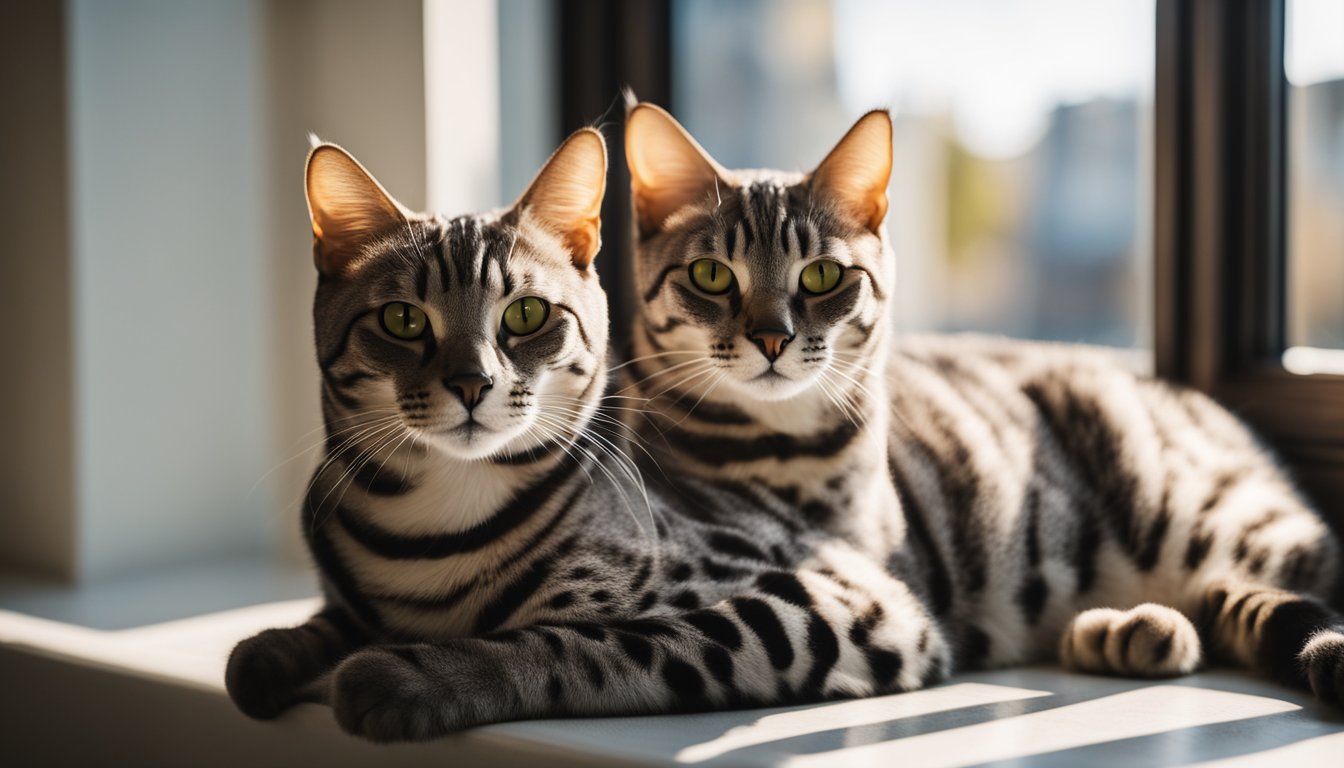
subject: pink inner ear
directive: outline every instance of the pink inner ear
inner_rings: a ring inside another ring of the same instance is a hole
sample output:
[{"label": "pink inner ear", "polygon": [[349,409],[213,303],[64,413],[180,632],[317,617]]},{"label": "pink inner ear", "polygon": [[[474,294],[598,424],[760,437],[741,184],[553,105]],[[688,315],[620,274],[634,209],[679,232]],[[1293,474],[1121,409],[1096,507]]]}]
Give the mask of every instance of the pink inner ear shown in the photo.
[{"label": "pink inner ear", "polygon": [[643,104],[634,111],[627,126],[627,160],[631,170],[632,186],[641,232],[645,234],[656,232],[669,217],[685,206],[702,201],[720,180],[727,183],[728,175],[669,114],[651,105]]},{"label": "pink inner ear", "polygon": [[592,221],[572,230],[565,238],[565,244],[571,255],[574,265],[581,269],[586,269],[592,262],[600,247],[600,222]]}]

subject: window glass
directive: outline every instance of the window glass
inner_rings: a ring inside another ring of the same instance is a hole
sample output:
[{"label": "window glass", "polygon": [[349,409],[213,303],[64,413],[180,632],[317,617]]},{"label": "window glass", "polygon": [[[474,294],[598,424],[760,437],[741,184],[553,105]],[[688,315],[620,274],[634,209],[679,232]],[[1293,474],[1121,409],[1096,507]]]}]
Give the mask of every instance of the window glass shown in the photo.
[{"label": "window glass", "polygon": [[[1288,80],[1288,190],[1287,223],[1288,269],[1287,335],[1290,349],[1285,361],[1289,368],[1308,373],[1304,368],[1344,368],[1339,350],[1344,349],[1344,3],[1337,0],[1289,0],[1286,9],[1285,69]],[[1314,353],[1310,348],[1329,350],[1322,355]]]},{"label": "window glass", "polygon": [[895,161],[888,228],[899,261],[897,320],[906,329],[974,330],[1138,348],[1151,346],[1150,206],[1151,102],[1155,28],[1152,0],[834,0],[678,0],[673,7],[674,105],[679,118],[714,156],[729,167],[812,168],[859,115],[876,106],[891,107],[895,120]]}]

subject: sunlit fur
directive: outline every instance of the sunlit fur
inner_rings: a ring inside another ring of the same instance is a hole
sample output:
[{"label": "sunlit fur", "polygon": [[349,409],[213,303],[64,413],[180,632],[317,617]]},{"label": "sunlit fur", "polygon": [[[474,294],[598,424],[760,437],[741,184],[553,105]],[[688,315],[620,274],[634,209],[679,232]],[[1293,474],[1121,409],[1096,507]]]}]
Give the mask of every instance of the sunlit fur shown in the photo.
[{"label": "sunlit fur", "polygon": [[[725,485],[751,479],[807,511],[809,524],[865,551],[916,591],[956,648],[958,669],[1010,664],[1055,657],[1063,647],[1065,663],[1087,671],[1160,676],[1189,672],[1206,658],[1229,659],[1336,697],[1344,684],[1331,676],[1344,659],[1303,651],[1314,631],[1338,630],[1342,622],[1315,600],[1328,597],[1337,575],[1335,539],[1258,441],[1228,412],[1198,393],[1135,376],[1098,349],[970,336],[893,336],[887,305],[893,279],[885,231],[866,216],[882,209],[857,192],[871,187],[820,182],[830,158],[810,175],[724,169],[663,111],[643,104],[634,107],[627,136],[639,233],[634,265],[641,302],[623,382],[629,394],[647,398],[657,415],[631,419],[663,469]],[[842,312],[824,314],[796,282],[802,264],[824,257],[848,267],[836,295],[852,299]],[[747,337],[760,323],[758,307],[773,308],[798,334],[774,362]],[[739,275],[734,291],[709,297],[688,279],[688,266],[703,257],[719,259]],[[843,167],[852,174],[889,166],[890,145],[869,141]],[[1286,606],[1274,625],[1252,605]],[[1203,648],[1194,623],[1218,628]],[[842,154],[856,127],[830,156]]]},{"label": "sunlit fur", "polygon": [[[428,738],[486,722],[540,716],[645,713],[808,701],[915,689],[945,676],[953,651],[910,588],[847,542],[808,527],[805,510],[754,482],[721,485],[655,471],[642,476],[620,446],[631,433],[617,414],[649,415],[644,403],[617,392],[605,397],[606,303],[598,290],[590,248],[593,205],[573,189],[601,193],[589,162],[550,162],[518,206],[505,213],[449,219],[406,213],[348,154],[327,154],[319,168],[336,179],[309,179],[320,281],[314,310],[329,444],[304,503],[302,523],[328,599],[325,609],[300,627],[268,630],[241,642],[230,656],[225,684],[240,709],[254,718],[272,718],[298,700],[329,701],[342,728],[375,740]],[[553,317],[533,336],[511,339],[497,330],[507,302],[529,294],[549,301]],[[375,314],[390,300],[423,307],[433,332],[409,343],[382,331]],[[494,386],[470,416],[444,379],[463,368],[491,377]],[[633,440],[627,448],[642,456],[648,448]]]},{"label": "sunlit fur", "polygon": [[[743,397],[761,362],[705,369],[725,380],[684,397],[692,380],[677,355],[705,358],[707,349],[646,351],[621,367],[625,389],[605,396],[606,312],[593,269],[605,159],[597,134],[583,130],[563,146],[514,208],[504,214],[446,219],[408,214],[349,155],[317,147],[308,189],[320,281],[315,316],[329,446],[303,507],[303,526],[327,596],[326,608],[300,627],[268,630],[241,642],[229,657],[225,685],[242,712],[265,719],[306,698],[329,702],[342,729],[379,741],[431,738],[479,724],[519,718],[694,711],[896,693],[934,684],[955,670],[1048,657],[1064,646],[1084,670],[1171,675],[1199,663],[1186,628],[1210,627],[1207,656],[1234,660],[1331,698],[1344,696],[1344,641],[1338,618],[1313,599],[1335,574],[1333,539],[1238,422],[1205,398],[1122,372],[1094,351],[973,339],[905,339],[889,354],[885,345],[890,256],[881,227],[890,125],[883,113],[869,113],[809,178],[736,174],[715,195],[661,198],[650,183],[703,181],[704,162],[644,154],[641,257],[661,242],[665,278],[640,276],[646,304],[677,300],[647,318],[651,337],[683,333],[673,321],[710,329],[690,337],[699,345],[750,329],[748,313],[806,328],[776,362],[793,378],[761,397]],[[737,305],[688,299],[684,260],[717,247],[743,270]],[[382,332],[373,313],[390,299],[424,306],[435,332],[409,345]],[[844,263],[847,277],[831,295],[801,299],[793,293],[799,262],[816,254]],[[534,337],[510,338],[498,330],[507,302],[527,294],[546,298],[554,314]],[[465,370],[494,383],[469,420],[450,377]],[[737,255],[726,240],[750,226],[756,246]],[[1085,614],[1064,633],[1080,610],[1134,607],[1134,612]],[[636,472],[622,441],[648,471]],[[713,237],[675,235],[690,226]],[[695,204],[718,210],[695,219]]]}]

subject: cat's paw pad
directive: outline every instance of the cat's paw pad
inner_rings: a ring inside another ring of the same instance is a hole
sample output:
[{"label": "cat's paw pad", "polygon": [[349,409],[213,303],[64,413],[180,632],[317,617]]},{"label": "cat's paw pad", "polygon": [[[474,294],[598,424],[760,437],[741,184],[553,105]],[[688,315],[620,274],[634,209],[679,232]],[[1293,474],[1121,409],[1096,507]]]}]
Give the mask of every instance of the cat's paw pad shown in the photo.
[{"label": "cat's paw pad", "polygon": [[1298,656],[1305,668],[1310,685],[1315,695],[1322,700],[1344,705],[1344,631],[1327,630],[1314,635]]},{"label": "cat's paw pad", "polygon": [[444,695],[421,667],[414,651],[405,647],[366,649],[353,654],[338,666],[331,681],[331,702],[338,724],[347,732],[380,742],[432,739],[452,730],[443,718]]},{"label": "cat's paw pad", "polygon": [[269,629],[240,642],[232,651],[227,663],[225,675],[226,690],[237,707],[250,718],[265,720],[274,718],[296,700],[298,687],[302,684],[302,661],[289,637],[291,630]]},{"label": "cat's paw pad", "polygon": [[1188,674],[1198,667],[1202,659],[1202,650],[1198,633],[1189,619],[1173,608],[1150,603],[1146,603],[1125,611],[1103,608],[1088,610],[1077,615],[1066,628],[1061,641],[1061,660],[1065,667],[1085,672],[1136,677],[1169,677]]}]

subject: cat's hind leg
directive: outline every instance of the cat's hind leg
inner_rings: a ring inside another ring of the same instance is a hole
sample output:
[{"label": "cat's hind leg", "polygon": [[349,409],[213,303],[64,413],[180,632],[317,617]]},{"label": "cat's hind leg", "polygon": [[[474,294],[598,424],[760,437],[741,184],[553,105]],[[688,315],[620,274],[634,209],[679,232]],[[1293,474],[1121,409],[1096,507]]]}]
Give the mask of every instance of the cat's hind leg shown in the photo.
[{"label": "cat's hind leg", "polygon": [[1201,665],[1203,657],[1201,640],[1195,626],[1185,615],[1173,608],[1153,603],[1145,603],[1128,610],[1097,608],[1081,612],[1070,621],[1061,638],[1059,653],[1062,665],[1069,669],[1095,674],[1111,674],[1130,677],[1153,678],[1171,677],[1189,674]]},{"label": "cat's hind leg", "polygon": [[1311,689],[1322,700],[1344,704],[1344,619],[1317,600],[1294,592],[1249,582],[1223,581],[1206,590],[1202,621],[1211,654],[1261,672],[1280,682]]},{"label": "cat's hind leg", "polygon": [[234,703],[244,714],[256,719],[276,718],[286,707],[306,699],[311,685],[350,653],[368,642],[367,634],[342,609],[329,605],[299,627],[268,629],[242,641],[231,652],[225,672],[226,689]]}]

